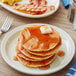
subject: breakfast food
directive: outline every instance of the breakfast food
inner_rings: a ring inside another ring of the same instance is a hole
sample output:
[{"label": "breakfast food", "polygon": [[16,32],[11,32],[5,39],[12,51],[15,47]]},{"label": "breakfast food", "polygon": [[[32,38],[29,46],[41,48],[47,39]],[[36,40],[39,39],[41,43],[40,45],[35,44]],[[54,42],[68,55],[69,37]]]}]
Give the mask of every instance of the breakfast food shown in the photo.
[{"label": "breakfast food", "polygon": [[2,2],[12,6],[15,2],[22,1],[20,0],[0,0]]},{"label": "breakfast food", "polygon": [[48,2],[47,0],[29,0],[29,1],[28,5],[26,2],[26,4],[22,3],[18,3],[19,1],[23,1],[21,0],[0,0],[2,2],[11,6],[13,6],[14,9],[20,12],[29,14],[34,15],[39,15],[50,12],[51,11],[55,10],[55,5],[51,4],[52,5],[47,6]]},{"label": "breakfast food", "polygon": [[65,52],[63,51],[58,51],[57,55],[62,57],[63,56],[65,55]]},{"label": "breakfast food", "polygon": [[30,25],[26,27],[20,32],[20,35],[17,42],[16,49],[16,57],[13,59],[17,61],[17,59],[24,65],[28,67],[43,69],[44,70],[50,68],[50,63],[52,63],[56,57],[57,55],[57,50],[60,48],[61,44],[62,41],[60,36],[58,32],[53,28],[49,27],[45,25]]},{"label": "breakfast food", "polygon": [[21,12],[33,15],[38,15],[42,14],[55,10],[55,6],[54,5],[48,6],[47,5],[47,1],[45,0],[29,0],[30,3],[28,4],[15,4],[14,9]]}]

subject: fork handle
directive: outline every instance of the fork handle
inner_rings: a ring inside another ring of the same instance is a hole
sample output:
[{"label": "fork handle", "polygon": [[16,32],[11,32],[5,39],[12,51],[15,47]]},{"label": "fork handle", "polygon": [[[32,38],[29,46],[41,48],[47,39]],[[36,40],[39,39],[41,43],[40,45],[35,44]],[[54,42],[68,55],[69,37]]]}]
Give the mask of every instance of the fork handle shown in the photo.
[{"label": "fork handle", "polygon": [[0,30],[0,34],[1,36],[3,32]]}]

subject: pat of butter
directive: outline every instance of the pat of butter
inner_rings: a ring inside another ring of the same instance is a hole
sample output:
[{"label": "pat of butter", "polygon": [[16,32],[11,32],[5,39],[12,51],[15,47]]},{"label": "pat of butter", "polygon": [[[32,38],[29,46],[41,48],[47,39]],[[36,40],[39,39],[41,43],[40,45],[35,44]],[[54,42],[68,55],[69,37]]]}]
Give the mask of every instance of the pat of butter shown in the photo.
[{"label": "pat of butter", "polygon": [[41,26],[40,29],[41,33],[44,34],[48,34],[53,32],[51,28],[48,26]]}]

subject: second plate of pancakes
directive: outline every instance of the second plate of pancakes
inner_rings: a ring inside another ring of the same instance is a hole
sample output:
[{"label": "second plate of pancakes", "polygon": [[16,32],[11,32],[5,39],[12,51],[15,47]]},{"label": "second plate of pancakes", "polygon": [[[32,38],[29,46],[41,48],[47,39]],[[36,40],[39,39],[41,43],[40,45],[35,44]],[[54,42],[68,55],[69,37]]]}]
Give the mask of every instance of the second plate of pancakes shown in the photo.
[{"label": "second plate of pancakes", "polygon": [[[42,49],[44,48],[40,49],[43,51],[38,50],[41,48],[34,49],[36,50],[30,48],[27,46],[28,48],[25,47],[20,50],[20,46],[21,44],[18,39],[19,37],[21,40],[20,35],[20,31],[28,25],[20,26],[14,29],[5,36],[2,42],[1,47],[1,52],[2,56],[6,62],[8,64],[15,69],[21,72],[31,74],[38,75],[43,74],[41,75],[46,74],[53,73],[57,71],[58,71],[66,66],[72,59],[74,55],[75,51],[75,47],[73,41],[69,35],[64,31],[59,28],[56,27],[48,24],[41,24],[37,23],[39,24],[27,24],[30,25],[41,25],[39,26],[44,25],[49,26],[54,29],[54,32],[58,31],[58,32],[60,35],[57,34],[56,37],[54,36],[56,35],[52,35],[52,37],[54,37],[57,39],[56,44],[53,44],[51,49],[49,51],[48,49],[45,51],[46,48]],[[65,52],[65,56],[63,57],[58,57],[56,54],[56,52],[59,50],[63,50]],[[41,70],[37,68],[36,67],[40,67],[48,65],[49,64],[50,64],[50,68],[46,70]],[[18,58],[18,60],[21,62],[15,61],[13,59],[13,58],[16,54]],[[36,46],[36,40],[35,42],[36,38],[34,37],[33,37],[31,45],[32,45],[33,42]],[[30,41],[26,44],[24,45],[28,45],[29,42],[31,42],[31,40],[28,40]],[[35,68],[31,68],[25,67],[27,66],[32,67],[33,67]],[[17,46],[16,50],[15,52],[15,48]],[[22,35],[24,33],[23,31]],[[23,65],[27,65],[25,66]]]}]

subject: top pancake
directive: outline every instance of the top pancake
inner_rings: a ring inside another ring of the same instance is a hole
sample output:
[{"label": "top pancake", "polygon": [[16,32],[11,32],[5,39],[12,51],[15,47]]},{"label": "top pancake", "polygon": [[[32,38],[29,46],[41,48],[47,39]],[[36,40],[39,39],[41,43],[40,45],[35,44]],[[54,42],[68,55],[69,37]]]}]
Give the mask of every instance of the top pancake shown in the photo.
[{"label": "top pancake", "polygon": [[[41,25],[38,25],[40,26],[36,25],[31,25],[28,27],[24,28],[21,32],[20,36],[19,41],[24,48],[29,50],[32,51],[47,51],[54,48],[59,42],[60,35],[59,34],[56,30],[52,28],[52,30],[53,32],[49,34],[42,34],[40,30]],[[44,25],[42,25],[42,26],[46,26]]]},{"label": "top pancake", "polygon": [[44,56],[56,53],[59,48],[61,47],[62,43],[62,39],[60,38],[58,45],[54,48],[50,50],[46,51],[37,52],[39,51],[35,52],[37,51],[30,51],[28,50],[29,53],[34,54],[40,56]]}]

